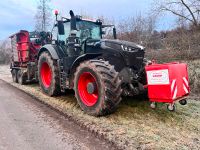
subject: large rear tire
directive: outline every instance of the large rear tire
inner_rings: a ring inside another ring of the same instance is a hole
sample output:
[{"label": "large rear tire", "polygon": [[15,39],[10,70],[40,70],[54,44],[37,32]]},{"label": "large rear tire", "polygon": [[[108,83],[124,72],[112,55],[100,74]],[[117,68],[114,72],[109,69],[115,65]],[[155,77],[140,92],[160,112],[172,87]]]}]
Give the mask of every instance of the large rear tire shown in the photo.
[{"label": "large rear tire", "polygon": [[90,115],[96,116],[100,116],[109,114],[115,111],[118,105],[121,100],[121,95],[122,91],[121,86],[121,81],[118,75],[118,72],[115,71],[114,66],[110,65],[108,61],[98,60],[90,60],[80,64],[76,71],[74,81],[74,85],[75,95],[79,104],[83,111]]},{"label": "large rear tire", "polygon": [[38,75],[39,83],[41,88],[44,93],[50,96],[54,96],[59,95],[61,91],[60,88],[59,71],[57,64],[58,63],[54,60],[52,58],[48,52],[44,52],[40,55],[38,63]]}]

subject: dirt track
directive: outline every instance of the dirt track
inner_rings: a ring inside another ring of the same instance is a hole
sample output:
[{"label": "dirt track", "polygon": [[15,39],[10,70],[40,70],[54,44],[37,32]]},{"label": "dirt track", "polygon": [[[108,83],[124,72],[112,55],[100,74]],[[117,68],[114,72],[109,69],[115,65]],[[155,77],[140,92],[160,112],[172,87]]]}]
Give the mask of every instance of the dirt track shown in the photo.
[{"label": "dirt track", "polygon": [[186,106],[182,106],[177,103],[177,108],[176,112],[172,113],[166,110],[166,105],[160,104],[157,110],[153,110],[149,108],[149,103],[146,99],[132,98],[128,98],[124,99],[120,105],[118,110],[114,114],[104,117],[98,118],[92,117],[87,115],[82,112],[77,104],[75,99],[73,93],[69,92],[68,91],[67,96],[63,95],[59,97],[49,97],[41,93],[41,91],[37,84],[22,86],[17,84],[11,83],[11,79],[9,75],[8,77],[9,71],[4,67],[0,67],[0,77],[8,82],[14,86],[26,92],[47,104],[53,107],[62,112],[69,117],[75,121],[81,126],[86,129],[114,143],[118,146],[122,148],[129,149],[200,149],[200,102],[192,99],[188,100],[189,104]]}]

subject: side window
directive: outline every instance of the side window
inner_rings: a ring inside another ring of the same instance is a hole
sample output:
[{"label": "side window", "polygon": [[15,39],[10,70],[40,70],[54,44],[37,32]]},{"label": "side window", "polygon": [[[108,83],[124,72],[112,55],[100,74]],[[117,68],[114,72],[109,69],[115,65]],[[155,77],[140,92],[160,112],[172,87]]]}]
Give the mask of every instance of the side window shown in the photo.
[{"label": "side window", "polygon": [[64,24],[65,28],[65,32],[66,38],[68,38],[70,33],[70,28],[71,30],[70,26],[70,22],[68,22]]},{"label": "side window", "polygon": [[66,35],[59,35],[58,37],[60,41],[64,41],[64,43],[69,36],[70,32],[70,22],[66,22],[65,24],[64,22],[65,34]]},{"label": "side window", "polygon": [[54,27],[52,31],[52,40],[57,40],[57,37],[58,31],[57,27]]}]

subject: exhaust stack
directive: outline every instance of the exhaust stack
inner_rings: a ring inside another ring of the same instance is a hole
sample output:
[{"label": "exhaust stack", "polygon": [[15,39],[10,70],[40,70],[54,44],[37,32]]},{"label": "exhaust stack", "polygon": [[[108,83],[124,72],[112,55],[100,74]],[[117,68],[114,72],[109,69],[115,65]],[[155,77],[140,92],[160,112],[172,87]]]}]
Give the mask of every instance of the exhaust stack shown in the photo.
[{"label": "exhaust stack", "polygon": [[77,56],[79,56],[80,55],[78,50],[77,50],[76,46],[79,45],[77,38],[78,39],[76,36],[77,32],[76,23],[76,18],[72,10],[70,10],[70,12],[69,12],[71,17],[70,21],[70,25],[71,29],[70,34],[68,38],[68,44],[67,42],[68,46],[68,52],[69,50],[68,54],[70,57]]},{"label": "exhaust stack", "polygon": [[70,9],[71,22],[70,20],[71,26],[71,30],[77,30],[76,27],[76,18],[73,11],[71,10]]}]

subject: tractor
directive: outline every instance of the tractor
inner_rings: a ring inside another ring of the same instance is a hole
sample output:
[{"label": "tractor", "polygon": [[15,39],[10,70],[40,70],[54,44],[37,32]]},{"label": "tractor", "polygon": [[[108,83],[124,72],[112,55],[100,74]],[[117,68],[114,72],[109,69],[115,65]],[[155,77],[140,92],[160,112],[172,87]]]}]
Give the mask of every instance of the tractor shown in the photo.
[{"label": "tractor", "polygon": [[[73,89],[75,92],[75,96],[82,110],[89,115],[100,116],[109,114],[115,111],[123,96],[130,96],[137,95],[145,91],[146,79],[145,67],[149,62],[144,57],[145,51],[144,47],[134,43],[117,39],[116,29],[114,25],[104,25],[100,19],[95,21],[81,18],[81,16],[75,16],[72,10],[70,13],[70,18],[62,17],[59,16],[58,11],[55,12],[56,18],[56,22],[52,31],[52,44],[46,44],[42,47],[40,49],[37,56],[37,68],[39,83],[41,88],[44,93],[50,96],[54,96],[66,91],[66,89]],[[103,37],[105,33],[104,29],[108,27],[111,28],[113,39],[104,39]]]},{"label": "tractor", "polygon": [[11,41],[12,53],[11,63],[10,67],[13,81],[20,84],[25,84],[29,82],[37,81],[37,74],[36,69],[37,71],[36,61],[37,55],[39,51],[39,50],[44,44],[52,42],[49,40],[51,39],[50,34],[51,33],[45,32],[39,32],[33,31],[35,32],[29,32],[25,30],[20,30],[20,31],[10,36]]}]

